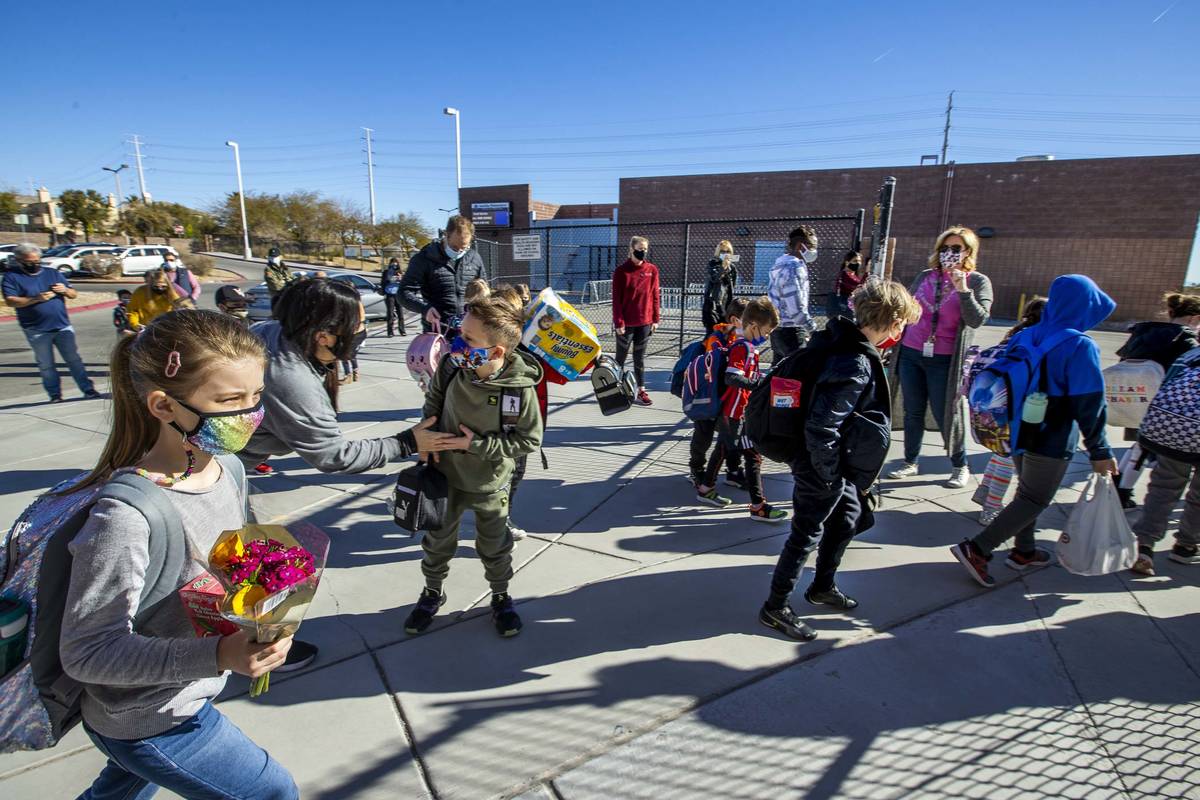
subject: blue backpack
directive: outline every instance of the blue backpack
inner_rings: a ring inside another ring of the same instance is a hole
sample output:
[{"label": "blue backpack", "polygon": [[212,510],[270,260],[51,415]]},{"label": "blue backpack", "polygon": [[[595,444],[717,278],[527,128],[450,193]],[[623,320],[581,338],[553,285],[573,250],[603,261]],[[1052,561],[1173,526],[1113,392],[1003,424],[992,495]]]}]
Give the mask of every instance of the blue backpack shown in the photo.
[{"label": "blue backpack", "polygon": [[1004,456],[1011,456],[1017,447],[1020,430],[1022,409],[1029,394],[1045,387],[1046,379],[1042,366],[1046,355],[1057,346],[1070,338],[1084,336],[1075,329],[1063,329],[1051,335],[1038,346],[1032,345],[1028,331],[1015,336],[995,359],[974,373],[967,394],[971,432],[975,441],[992,452]]},{"label": "blue backpack", "polygon": [[[0,607],[17,620],[10,636],[0,638],[0,753],[51,748],[81,720],[80,703],[84,687],[64,672],[59,655],[59,641],[70,578],[72,557],[67,546],[85,524],[93,506],[104,497],[114,499],[135,508],[149,523],[149,561],[138,612],[132,623],[135,630],[159,603],[175,595],[187,556],[186,536],[180,516],[165,492],[151,481],[131,473],[121,473],[100,484],[69,494],[54,494],[80,482],[86,472],[61,483],[34,501],[0,541]],[[242,496],[245,500],[245,469],[236,456],[221,456],[221,464],[243,488]]]},{"label": "blue backpack", "polygon": [[684,385],[686,372],[691,363],[704,354],[705,350],[704,339],[689,344],[682,350],[679,358],[672,369],[670,391],[672,395],[682,398],[684,394]]},{"label": "blue backpack", "polygon": [[695,421],[716,419],[721,411],[727,355],[723,348],[716,347],[693,360],[685,370],[683,392],[683,409],[686,416]]}]

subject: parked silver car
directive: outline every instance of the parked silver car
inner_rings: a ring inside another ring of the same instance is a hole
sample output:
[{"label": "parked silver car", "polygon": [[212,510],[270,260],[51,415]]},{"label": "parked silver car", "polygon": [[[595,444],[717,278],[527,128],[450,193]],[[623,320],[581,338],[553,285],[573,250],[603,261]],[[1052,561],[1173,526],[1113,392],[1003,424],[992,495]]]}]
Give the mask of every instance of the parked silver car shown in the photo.
[{"label": "parked silver car", "polygon": [[[383,295],[377,292],[378,278],[348,271],[326,271],[326,274],[329,279],[341,281],[350,285],[358,291],[364,307],[367,320],[386,319],[386,307]],[[265,281],[245,291],[249,304],[248,309],[250,321],[255,322],[271,319],[270,295]],[[311,276],[314,272],[294,270],[295,273],[304,276]]]}]

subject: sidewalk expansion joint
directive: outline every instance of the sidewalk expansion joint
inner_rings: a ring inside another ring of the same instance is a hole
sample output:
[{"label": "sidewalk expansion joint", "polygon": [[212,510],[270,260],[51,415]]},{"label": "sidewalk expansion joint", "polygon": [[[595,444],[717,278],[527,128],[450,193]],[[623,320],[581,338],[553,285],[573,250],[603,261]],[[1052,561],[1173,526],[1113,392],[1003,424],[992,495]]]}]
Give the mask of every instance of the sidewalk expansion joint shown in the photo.
[{"label": "sidewalk expansion joint", "polygon": [[1026,599],[1032,606],[1044,634],[1064,675],[1068,682],[1080,708],[1088,721],[1088,725],[1080,734],[1081,738],[1089,738],[1103,755],[1120,785],[1122,796],[1128,799],[1133,796],[1129,786],[1119,768],[1115,754],[1111,752],[1107,744],[1100,735],[1101,725],[1093,713],[1089,703],[1084,697],[1066,660],[1062,653],[1047,621],[1033,596],[1034,590],[1028,583],[1025,576],[1021,574],[1019,581],[1025,591]]}]

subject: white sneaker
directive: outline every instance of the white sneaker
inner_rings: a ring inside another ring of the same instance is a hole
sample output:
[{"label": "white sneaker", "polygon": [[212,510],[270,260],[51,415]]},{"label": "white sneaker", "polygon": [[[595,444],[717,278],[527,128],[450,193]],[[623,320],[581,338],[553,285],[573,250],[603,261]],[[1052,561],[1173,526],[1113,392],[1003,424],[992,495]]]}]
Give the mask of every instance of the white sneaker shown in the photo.
[{"label": "white sneaker", "polygon": [[525,530],[518,527],[509,520],[506,524],[508,531],[514,541],[524,540],[528,535]]},{"label": "white sneaker", "polygon": [[953,469],[951,476],[948,481],[944,484],[946,488],[955,489],[961,489],[966,487],[970,480],[970,474],[968,466],[964,466]]},{"label": "white sneaker", "polygon": [[902,479],[912,477],[917,475],[919,471],[918,465],[911,463],[905,463],[888,473],[887,477],[891,479]]}]

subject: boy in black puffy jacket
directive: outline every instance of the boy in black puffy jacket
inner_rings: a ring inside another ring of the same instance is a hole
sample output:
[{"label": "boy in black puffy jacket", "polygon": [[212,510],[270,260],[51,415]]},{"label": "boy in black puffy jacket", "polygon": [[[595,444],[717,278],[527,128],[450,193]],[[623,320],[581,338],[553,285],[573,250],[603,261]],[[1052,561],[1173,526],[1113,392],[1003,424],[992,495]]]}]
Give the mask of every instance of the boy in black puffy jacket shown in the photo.
[{"label": "boy in black puffy jacket", "polygon": [[815,383],[801,389],[802,405],[797,414],[807,409],[799,454],[790,465],[794,481],[792,529],[773,574],[769,596],[759,613],[760,622],[797,640],[810,641],[817,633],[794,613],[788,602],[808,555],[817,548],[816,574],[804,597],[809,603],[850,610],[858,604],[836,586],[835,575],[844,551],[857,529],[862,510],[860,495],[867,491],[885,460],[890,439],[889,392],[879,352],[897,343],[906,325],[920,318],[920,307],[900,283],[872,279],[855,291],[851,300],[856,322],[840,317],[830,321],[825,330],[814,336],[808,348],[818,348],[822,355]]}]

